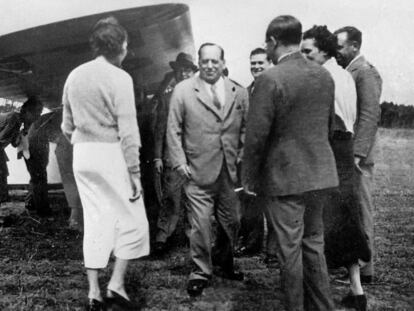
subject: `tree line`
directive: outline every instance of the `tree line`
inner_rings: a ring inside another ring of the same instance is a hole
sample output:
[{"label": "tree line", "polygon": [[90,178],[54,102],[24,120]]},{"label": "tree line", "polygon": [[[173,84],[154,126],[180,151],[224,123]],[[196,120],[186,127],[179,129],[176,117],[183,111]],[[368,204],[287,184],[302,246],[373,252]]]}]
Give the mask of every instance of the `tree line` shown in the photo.
[{"label": "tree line", "polygon": [[392,102],[388,102],[384,101],[381,105],[381,115],[380,126],[387,128],[414,128],[414,106],[398,105]]}]

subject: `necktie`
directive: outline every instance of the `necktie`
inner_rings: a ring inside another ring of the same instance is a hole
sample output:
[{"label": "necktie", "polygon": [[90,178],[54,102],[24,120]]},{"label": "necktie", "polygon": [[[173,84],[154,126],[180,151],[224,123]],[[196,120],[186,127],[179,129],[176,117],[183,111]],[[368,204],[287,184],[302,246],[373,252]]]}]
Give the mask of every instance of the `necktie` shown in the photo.
[{"label": "necktie", "polygon": [[216,88],[217,89],[216,85],[212,85],[211,87],[213,103],[216,107],[217,109],[221,110],[221,104],[217,94]]}]

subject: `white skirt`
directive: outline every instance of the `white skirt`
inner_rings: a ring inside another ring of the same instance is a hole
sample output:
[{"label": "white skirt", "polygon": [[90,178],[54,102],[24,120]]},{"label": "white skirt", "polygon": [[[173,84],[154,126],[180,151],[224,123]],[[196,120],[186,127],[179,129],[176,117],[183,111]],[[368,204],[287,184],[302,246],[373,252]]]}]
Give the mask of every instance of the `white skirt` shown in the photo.
[{"label": "white skirt", "polygon": [[91,143],[78,143],[74,144],[73,165],[74,173],[83,207],[84,223],[84,236],[83,247],[85,267],[93,269],[106,268],[111,252],[118,258],[127,260],[141,257],[149,254],[149,228],[142,196],[135,202],[128,201],[132,194],[131,185],[127,168],[119,143]]}]

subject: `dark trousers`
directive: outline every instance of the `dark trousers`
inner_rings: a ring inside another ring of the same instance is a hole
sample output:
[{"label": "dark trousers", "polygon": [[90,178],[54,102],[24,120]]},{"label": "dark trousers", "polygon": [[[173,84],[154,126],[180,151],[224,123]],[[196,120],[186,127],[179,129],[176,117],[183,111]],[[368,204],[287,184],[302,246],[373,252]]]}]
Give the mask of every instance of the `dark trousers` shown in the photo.
[{"label": "dark trousers", "polygon": [[33,209],[37,211],[39,215],[46,214],[50,212],[48,197],[48,192],[47,173],[46,166],[41,163],[34,158],[29,158],[31,159],[25,160],[28,171],[30,175],[30,179],[29,190],[28,194],[26,198],[26,205],[29,209]]},{"label": "dark trousers", "polygon": [[280,197],[266,197],[264,201],[268,212],[269,219],[276,233],[278,249],[278,257],[281,267],[281,275],[282,285],[286,298],[286,310],[291,311],[314,310],[333,310],[334,308],[330,292],[329,280],[324,253],[324,232],[322,216],[323,209],[326,199],[325,191],[314,192]]},{"label": "dark trousers", "polygon": [[7,201],[9,197],[8,194],[8,187],[7,178],[9,174],[7,164],[7,156],[4,150],[0,150],[0,202],[2,202]]},{"label": "dark trousers", "polygon": [[[211,277],[213,272],[213,265],[218,266],[226,272],[230,272],[234,270],[234,265],[233,252],[240,225],[240,208],[238,198],[234,190],[234,185],[227,170],[226,165],[224,165],[216,182],[211,185],[205,186],[199,186],[190,180],[184,187],[185,193],[187,198],[188,216],[191,226],[190,237],[190,255],[195,265],[195,270],[190,274],[190,279],[207,279]],[[214,251],[212,248],[212,219],[214,216],[218,225]]]},{"label": "dark trousers", "polygon": [[[247,253],[256,253],[261,251],[263,245],[264,235],[264,218],[267,213],[261,198],[250,196],[243,194],[241,199],[242,207],[242,215],[240,231],[239,233],[240,237],[240,247],[244,247]],[[267,221],[267,229],[266,252],[267,256],[276,256],[276,239],[274,230],[269,221]]]},{"label": "dark trousers", "polygon": [[185,181],[183,177],[179,176],[178,172],[169,167],[165,167],[162,178],[163,180],[163,192],[162,205],[160,208],[158,216],[157,227],[158,229],[156,237],[156,242],[166,242],[169,237],[173,234],[177,226],[180,216],[182,197],[182,188]]}]

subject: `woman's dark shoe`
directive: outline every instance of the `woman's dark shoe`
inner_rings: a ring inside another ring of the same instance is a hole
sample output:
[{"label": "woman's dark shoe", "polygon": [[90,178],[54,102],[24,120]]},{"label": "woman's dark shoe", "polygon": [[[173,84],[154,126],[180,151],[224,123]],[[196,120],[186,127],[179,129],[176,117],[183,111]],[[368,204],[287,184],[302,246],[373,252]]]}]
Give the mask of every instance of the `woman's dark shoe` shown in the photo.
[{"label": "woman's dark shoe", "polygon": [[116,292],[109,289],[108,288],[107,293],[106,302],[109,308],[117,307],[122,309],[123,310],[136,310],[135,306],[134,305],[131,301],[120,295]]},{"label": "woman's dark shoe", "polygon": [[194,297],[200,296],[205,288],[208,286],[208,281],[204,279],[191,279],[193,280],[189,280],[187,287],[187,291],[189,295],[189,296]]},{"label": "woman's dark shoe", "polygon": [[86,306],[85,310],[88,311],[106,311],[106,307],[104,303],[95,299],[89,299],[88,303]]},{"label": "woman's dark shoe", "polygon": [[352,295],[352,293],[350,293],[342,299],[341,302],[342,305],[348,308],[353,308],[357,311],[366,311],[367,309],[367,299],[365,295]]}]

